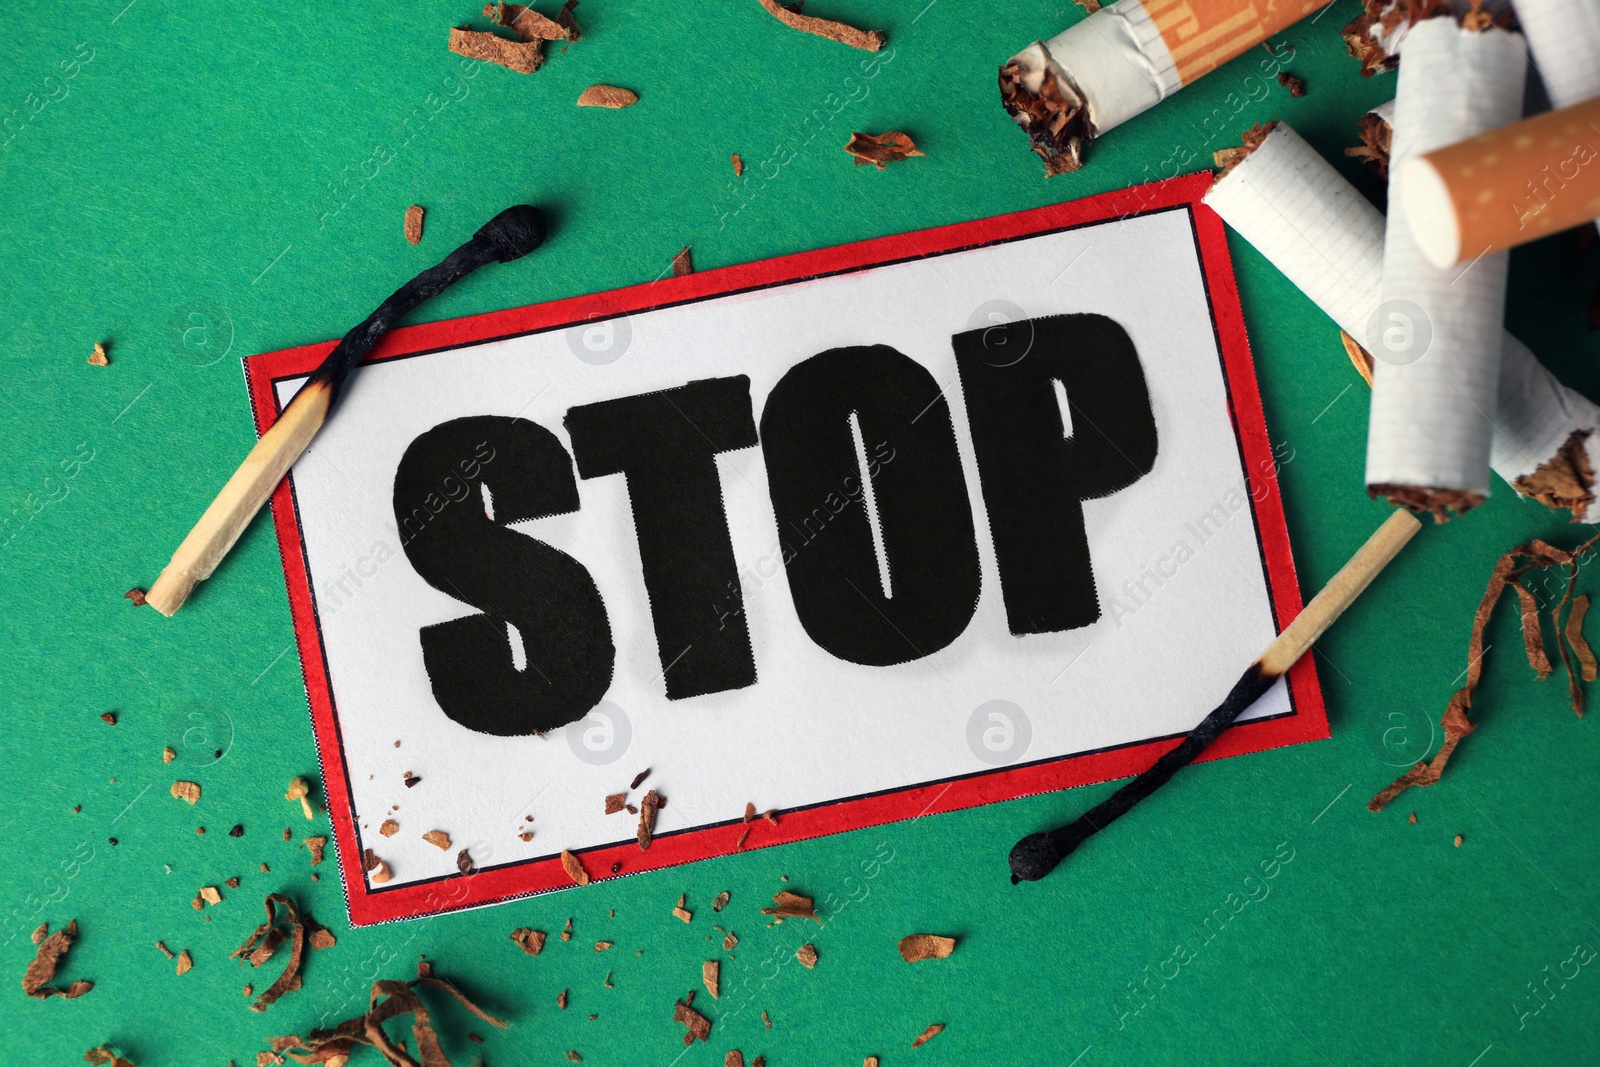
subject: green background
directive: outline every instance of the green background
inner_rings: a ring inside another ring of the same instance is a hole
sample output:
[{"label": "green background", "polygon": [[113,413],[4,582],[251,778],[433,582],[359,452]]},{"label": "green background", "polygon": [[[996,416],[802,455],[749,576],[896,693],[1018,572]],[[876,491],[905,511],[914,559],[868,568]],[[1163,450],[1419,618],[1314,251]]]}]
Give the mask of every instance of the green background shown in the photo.
[{"label": "green background", "polygon": [[[471,3],[212,5],[94,0],[81,4],[10,2],[0,14],[0,111],[31,119],[0,151],[0,518],[5,734],[0,750],[0,974],[21,978],[38,921],[83,927],[61,975],[97,983],[85,998],[38,1002],[0,991],[0,1063],[67,1064],[103,1040],[150,1065],[252,1063],[265,1038],[356,1014],[371,976],[406,977],[421,952],[515,1025],[503,1035],[441,1005],[446,1044],[458,1063],[550,1064],[571,1048],[591,1064],[715,1064],[730,1047],[783,1064],[1028,1063],[1132,1064],[1168,1060],[1293,1064],[1574,1062],[1593,1054],[1600,974],[1587,966],[1529,1018],[1528,983],[1551,976],[1580,942],[1597,948],[1597,724],[1567,709],[1564,678],[1532,682],[1509,610],[1497,618],[1473,734],[1440,783],[1372,816],[1362,802],[1436,742],[1434,724],[1463,668],[1470,617],[1497,556],[1534,535],[1568,546],[1590,533],[1505,490],[1464,520],[1424,531],[1318,648],[1334,739],[1209,765],[1186,773],[1043,883],[1012,888],[1003,861],[1016,837],[1074,816],[1113,788],[1105,785],[811,841],[444,918],[350,931],[332,864],[314,885],[284,782],[317,769],[274,533],[258,520],[211,582],[171,621],[120,598],[150,581],[253,439],[238,358],[340,335],[387,293],[513,201],[545,204],[558,225],[536,256],[472,276],[419,313],[437,320],[655,279],[685,243],[702,269],[1054,203],[1153,177],[1178,148],[1196,169],[1252,122],[1286,118],[1371,196],[1377,186],[1339,151],[1355,141],[1355,118],[1393,92],[1394,76],[1361,80],[1336,35],[1356,0],[1283,34],[1307,97],[1248,80],[1266,53],[1256,50],[1103,140],[1081,173],[1049,180],[997,103],[995,69],[1013,50],[1082,16],[1067,1],[817,0],[815,12],[886,30],[893,52],[871,81],[858,78],[862,53],[786,30],[750,0],[672,5],[583,0],[584,39],[528,77],[486,66],[467,78],[444,44],[451,24],[485,25]],[[1229,235],[1271,430],[1288,460],[1279,471],[1303,589],[1315,591],[1385,515],[1361,488],[1366,399],[1330,322],[1251,249]],[[1571,384],[1600,396],[1584,311],[1597,270],[1569,233],[1515,253],[1508,323]],[[340,940],[308,961],[304,989],[255,1015],[240,987],[271,980],[226,958],[278,888],[296,895]],[[685,1053],[671,1004],[698,982],[715,918],[743,938],[722,979],[749,1003]],[[909,132],[928,155],[877,173],[839,150],[852,130]],[[765,927],[757,913],[787,874],[789,887],[837,901],[825,927]],[[895,942],[917,930],[960,936],[951,959],[905,966]],[[637,89],[642,101],[626,112],[574,108],[580,90],[601,81]],[[1265,860],[1291,853],[1268,892],[1208,936]],[[244,884],[203,914],[188,905],[197,888],[237,874]],[[526,958],[506,937],[521,924],[552,932],[543,956]],[[401,240],[401,212],[425,204],[428,234],[416,249]],[[809,938],[822,955],[815,970],[773,963]],[[166,795],[175,776],[203,784],[198,808]],[[152,945],[157,938],[197,960],[182,978]],[[1155,978],[1181,944],[1193,955],[1168,982]],[[1129,988],[1145,979],[1156,998],[1135,1016]],[[698,914],[688,927],[668,915],[680,892]],[[933,1021],[949,1029],[914,1053],[909,1041]],[[819,130],[805,116],[856,95]],[[109,368],[84,363],[94,341],[109,341]],[[769,182],[751,181],[773,155],[789,159]],[[578,935],[567,945],[552,936],[571,915]],[[734,903],[714,917],[708,900],[725,889]],[[734,182],[730,151],[753,168]]]}]

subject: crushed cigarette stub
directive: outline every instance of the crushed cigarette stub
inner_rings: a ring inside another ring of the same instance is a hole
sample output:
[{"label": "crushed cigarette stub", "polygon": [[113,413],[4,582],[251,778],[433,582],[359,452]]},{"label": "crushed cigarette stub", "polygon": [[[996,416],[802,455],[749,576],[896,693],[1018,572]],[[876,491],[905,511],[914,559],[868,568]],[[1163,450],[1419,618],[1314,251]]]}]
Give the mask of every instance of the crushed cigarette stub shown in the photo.
[{"label": "crushed cigarette stub", "polygon": [[925,1029],[912,1043],[911,1048],[917,1048],[942,1032],[945,1028],[945,1024],[932,1024]]},{"label": "crushed cigarette stub", "polygon": [[[560,858],[564,870],[570,879],[577,885],[587,885],[590,881],[590,877],[578,857],[568,850],[563,849]],[[571,934],[566,934],[563,939],[569,938]]]},{"label": "crushed cigarette stub", "polygon": [[624,88],[603,84],[596,84],[585,89],[577,99],[577,107],[597,107],[611,109],[624,109],[638,102],[639,98],[635,92]]},{"label": "crushed cigarette stub", "polygon": [[855,166],[872,164],[880,171],[885,169],[888,163],[901,161],[913,157],[924,157],[925,153],[919,150],[909,136],[900,132],[892,131],[877,135],[853,132],[844,149],[854,157]]},{"label": "crushed cigarette stub", "polygon": [[109,359],[102,343],[96,342],[93,347],[93,350],[86,361],[91,365],[103,367],[109,365]]},{"label": "crushed cigarette stub", "polygon": [[439,830],[431,830],[421,835],[423,839],[441,850],[447,851],[451,845],[451,840],[449,836],[446,832]]},{"label": "crushed cigarette stub", "polygon": [[[1446,737],[1431,761],[1420,761],[1369,801],[1368,810],[1378,812],[1408,788],[1436,785],[1460,740],[1477,728],[1466,715],[1481,677],[1486,652],[1484,634],[1495,608],[1508,588],[1515,590],[1521,603],[1525,653],[1538,679],[1544,679],[1553,671],[1544,648],[1536,601],[1521,581],[1522,575],[1537,568],[1568,567],[1568,582],[1565,594],[1552,613],[1559,647],[1566,638],[1559,613],[1572,601],[1580,563],[1600,538],[1598,534],[1570,553],[1536,539],[1505,554],[1497,563],[1476,612],[1470,634],[1465,684],[1452,695],[1441,721]],[[1570,688],[1574,710],[1581,716],[1583,707],[1582,693],[1574,679]]]},{"label": "crushed cigarette stub", "polygon": [[304,816],[308,821],[314,819],[314,810],[309,799],[310,787],[308,781],[302,777],[294,777],[289,784],[285,796],[285,800],[299,800]]},{"label": "crushed cigarette stub", "polygon": [[540,954],[548,937],[545,932],[523,927],[515,930],[510,934],[510,939],[522,948],[525,954],[536,956]]},{"label": "crushed cigarette stub", "polygon": [[94,983],[83,980],[73,981],[64,989],[50,985],[61,961],[78,935],[78,927],[75,918],[60,930],[38,940],[35,958],[29,964],[21,981],[23,991],[31,998],[42,1000],[58,996],[67,999],[74,999],[90,991]]},{"label": "crushed cigarette stub", "polygon": [[713,960],[702,962],[702,978],[704,986],[712,998],[716,999],[720,997],[719,989],[720,961]]},{"label": "crushed cigarette stub", "polygon": [[185,801],[192,805],[197,803],[201,795],[201,788],[197,783],[179,780],[173,783],[170,791],[172,796]]},{"label": "crushed cigarette stub", "polygon": [[800,3],[787,8],[776,0],[759,0],[763,8],[787,26],[798,31],[825,38],[855,48],[871,52],[879,51],[885,42],[885,36],[877,31],[863,31],[839,22],[799,14]]},{"label": "crushed cigarette stub", "polygon": [[818,952],[812,944],[806,942],[796,952],[796,959],[808,969],[814,968],[818,960]]},{"label": "crushed cigarette stub", "polygon": [[419,205],[413,204],[407,208],[404,214],[403,227],[405,239],[414,246],[420,243],[422,238],[425,210]]},{"label": "crushed cigarette stub", "polygon": [[954,938],[938,935],[917,934],[904,937],[899,943],[899,952],[907,963],[938,958],[946,958],[953,952],[956,942]]},{"label": "crushed cigarette stub", "polygon": [[774,895],[774,906],[761,908],[761,913],[779,918],[811,918],[821,926],[821,920],[815,912],[813,899],[785,890]]}]

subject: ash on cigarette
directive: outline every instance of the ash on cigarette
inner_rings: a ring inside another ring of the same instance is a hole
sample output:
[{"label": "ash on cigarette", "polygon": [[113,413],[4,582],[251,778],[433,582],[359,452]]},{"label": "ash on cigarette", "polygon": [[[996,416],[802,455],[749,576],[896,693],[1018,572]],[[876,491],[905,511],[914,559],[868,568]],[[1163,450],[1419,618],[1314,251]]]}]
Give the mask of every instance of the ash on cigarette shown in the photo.
[{"label": "ash on cigarette", "polygon": [[1084,153],[1094,140],[1095,132],[1082,97],[1068,87],[1062,87],[1055,71],[1046,68],[1038,91],[1027,89],[1026,82],[1028,73],[1021,64],[1013,61],[1000,68],[999,85],[1002,103],[1006,111],[1029,136],[1032,150],[1044,160],[1047,177],[1073,172],[1082,166]]}]

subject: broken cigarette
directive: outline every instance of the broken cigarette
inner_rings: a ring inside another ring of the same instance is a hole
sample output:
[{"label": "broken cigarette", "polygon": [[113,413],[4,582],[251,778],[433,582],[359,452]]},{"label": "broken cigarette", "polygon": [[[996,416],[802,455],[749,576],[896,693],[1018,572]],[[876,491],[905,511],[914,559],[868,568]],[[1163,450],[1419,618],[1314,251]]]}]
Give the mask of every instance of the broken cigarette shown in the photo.
[{"label": "broken cigarette", "polygon": [[1331,0],[1288,0],[1260,5],[1249,0],[1116,0],[1047,41],[1035,41],[1000,68],[1000,90],[1004,108],[1029,135],[1034,151],[1044,159],[1050,175],[1074,171],[1083,164],[1083,154],[1096,138],[1150,108],[1188,84],[1328,4]]},{"label": "broken cigarette", "polygon": [[[1480,504],[1489,492],[1490,453],[1496,429],[1490,418],[1496,403],[1508,258],[1503,254],[1484,255],[1465,271],[1442,270],[1429,263],[1412,235],[1406,196],[1391,196],[1386,226],[1378,319],[1358,334],[1375,360],[1366,470],[1368,493],[1415,510],[1432,512],[1437,522]],[[1426,19],[1410,29],[1399,74],[1391,152],[1391,175],[1410,159],[1513,121],[1520,115],[1526,68],[1520,37],[1494,28],[1478,31],[1449,16]]]},{"label": "broken cigarette", "polygon": [[247,456],[178,548],[146,596],[146,602],[168,617],[180,608],[195,585],[210,576],[325,421],[351,372],[400,318],[475,269],[491,262],[511,262],[540,246],[546,233],[543,217],[535,207],[520,205],[502,211],[436,266],[426,269],[386,299],[369,317],[349,331],[312,374]]},{"label": "broken cigarette", "polygon": [[[1511,25],[1511,0],[1366,0],[1362,12],[1341,30],[1349,55],[1361,62],[1363,77],[1395,69],[1399,62],[1404,43],[1412,28],[1420,22],[1433,17],[1452,16],[1458,19],[1470,19],[1475,29],[1488,29],[1491,24],[1505,26]],[[1576,0],[1584,4],[1590,0]]]},{"label": "broken cigarette", "polygon": [[1412,235],[1428,261],[1441,270],[1485,254],[1493,254],[1590,221],[1600,214],[1600,166],[1591,166],[1600,156],[1600,96],[1584,102],[1513,123],[1407,161],[1397,175]]},{"label": "broken cigarette", "polygon": [[[1383,216],[1319,154],[1281,121],[1205,195],[1205,202],[1352,337],[1361,338],[1379,306],[1384,226]],[[1592,489],[1594,472],[1600,465],[1600,407],[1559,383],[1518,339],[1497,328],[1502,350],[1496,403],[1491,413],[1497,429],[1490,457],[1493,469],[1518,492],[1554,508],[1570,508],[1575,522],[1600,521]]]},{"label": "broken cigarette", "polygon": [[1513,0],[1521,31],[1533,56],[1534,65],[1554,107],[1564,108],[1600,95],[1600,6],[1592,0]]}]

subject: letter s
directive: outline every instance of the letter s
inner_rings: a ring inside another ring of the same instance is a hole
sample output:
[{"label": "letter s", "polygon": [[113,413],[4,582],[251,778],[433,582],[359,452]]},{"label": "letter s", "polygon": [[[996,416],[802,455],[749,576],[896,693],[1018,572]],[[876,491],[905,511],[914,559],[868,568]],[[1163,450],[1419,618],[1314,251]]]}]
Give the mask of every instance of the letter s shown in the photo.
[{"label": "letter s", "polygon": [[[586,567],[566,554],[504,525],[577,511],[579,502],[571,458],[551,431],[525,419],[479,416],[451,420],[420,435],[407,449],[396,472],[393,503],[405,554],[418,575],[437,589],[484,612],[424,627],[419,631],[424,663],[436,701],[450,720],[478,732],[508,737],[551,730],[580,719],[602,698],[612,680],[615,652],[604,603]],[[495,520],[473,507],[447,507],[408,538],[404,522],[453,471],[459,457],[491,441],[498,461],[482,469],[470,489],[487,482],[494,498]],[[527,661],[522,671],[514,665],[507,623],[519,634]]]}]

